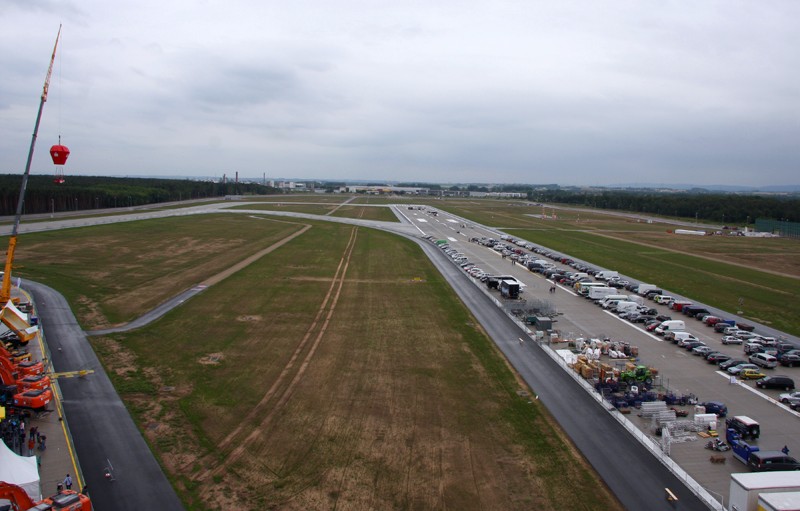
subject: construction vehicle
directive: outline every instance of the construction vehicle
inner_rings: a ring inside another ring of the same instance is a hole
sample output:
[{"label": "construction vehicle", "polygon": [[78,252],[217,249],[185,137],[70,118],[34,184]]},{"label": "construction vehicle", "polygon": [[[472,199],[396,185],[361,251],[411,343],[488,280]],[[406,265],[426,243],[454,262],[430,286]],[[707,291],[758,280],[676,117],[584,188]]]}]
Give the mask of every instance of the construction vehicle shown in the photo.
[{"label": "construction vehicle", "polygon": [[0,356],[0,367],[4,367],[13,377],[19,379],[24,376],[34,376],[44,373],[44,365],[42,362],[24,361],[14,364],[5,357]]},{"label": "construction vehicle", "polygon": [[18,363],[24,361],[28,361],[32,359],[32,355],[25,350],[22,350],[11,348],[10,349],[4,346],[0,345],[0,357],[4,357],[13,363]]},{"label": "construction vehicle", "polygon": [[92,507],[91,501],[87,495],[71,490],[62,490],[54,495],[37,502],[32,499],[21,487],[10,483],[0,481],[0,500],[5,500],[10,502],[10,510],[15,511],[40,510],[91,511]]},{"label": "construction vehicle", "polygon": [[643,365],[639,365],[634,368],[633,369],[621,372],[618,380],[629,384],[634,383],[642,383],[648,386],[652,384],[652,373],[648,367]]},{"label": "construction vehicle", "polygon": [[5,366],[0,366],[0,383],[7,386],[15,384],[20,391],[35,390],[39,390],[51,387],[51,379],[45,374],[23,376],[17,379]]},{"label": "construction vehicle", "polygon": [[39,411],[44,410],[52,400],[53,397],[51,388],[46,389],[32,390],[25,391],[14,395],[11,402],[11,406]]},{"label": "construction vehicle", "polygon": [[[23,346],[36,336],[38,329],[38,325],[32,325],[28,318],[28,314],[24,313],[17,308],[12,301],[7,301],[0,311],[0,321],[10,329],[11,337],[7,339],[15,346]],[[3,292],[0,287],[0,297]],[[0,303],[2,303],[2,298],[0,298]]]}]

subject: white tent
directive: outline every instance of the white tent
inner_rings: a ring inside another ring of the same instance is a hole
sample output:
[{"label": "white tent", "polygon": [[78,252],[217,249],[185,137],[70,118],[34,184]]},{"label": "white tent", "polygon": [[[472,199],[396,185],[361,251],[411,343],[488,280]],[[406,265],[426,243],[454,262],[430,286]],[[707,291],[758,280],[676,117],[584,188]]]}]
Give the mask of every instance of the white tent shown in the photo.
[{"label": "white tent", "polygon": [[0,480],[9,483],[19,486],[36,502],[41,501],[40,479],[38,471],[37,460],[35,456],[29,457],[20,456],[11,451],[1,439],[0,441]]}]

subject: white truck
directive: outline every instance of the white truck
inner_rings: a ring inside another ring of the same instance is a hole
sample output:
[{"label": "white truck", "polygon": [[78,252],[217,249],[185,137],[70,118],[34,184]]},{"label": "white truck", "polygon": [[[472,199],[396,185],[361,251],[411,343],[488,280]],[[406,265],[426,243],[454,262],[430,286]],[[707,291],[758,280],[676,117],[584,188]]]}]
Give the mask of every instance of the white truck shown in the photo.
[{"label": "white truck", "polygon": [[611,271],[606,270],[595,273],[595,278],[598,280],[607,280],[610,278],[615,277],[619,277],[619,275],[617,271]]},{"label": "white truck", "polygon": [[593,286],[589,288],[587,297],[592,300],[600,300],[608,296],[616,294],[618,291],[616,288],[604,286]]},{"label": "white truck", "polygon": [[643,296],[647,295],[648,292],[659,289],[657,285],[651,284],[639,284],[638,288],[637,289],[637,294]]},{"label": "white truck", "polygon": [[729,511],[757,511],[759,494],[768,494],[800,491],[800,471],[774,471],[769,472],[735,473],[731,475],[729,498]]}]

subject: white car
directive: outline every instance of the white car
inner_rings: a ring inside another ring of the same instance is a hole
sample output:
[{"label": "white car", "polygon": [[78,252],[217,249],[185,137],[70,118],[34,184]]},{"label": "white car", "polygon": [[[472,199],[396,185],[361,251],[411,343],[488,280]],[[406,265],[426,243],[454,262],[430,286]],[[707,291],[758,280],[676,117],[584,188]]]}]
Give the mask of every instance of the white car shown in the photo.
[{"label": "white car", "polygon": [[743,344],[743,340],[741,338],[733,336],[724,336],[723,335],[721,343],[726,345],[729,344]]},{"label": "white car", "polygon": [[800,391],[794,391],[796,392],[786,393],[780,394],[778,399],[782,403],[791,405],[796,404],[794,405],[800,404]]}]

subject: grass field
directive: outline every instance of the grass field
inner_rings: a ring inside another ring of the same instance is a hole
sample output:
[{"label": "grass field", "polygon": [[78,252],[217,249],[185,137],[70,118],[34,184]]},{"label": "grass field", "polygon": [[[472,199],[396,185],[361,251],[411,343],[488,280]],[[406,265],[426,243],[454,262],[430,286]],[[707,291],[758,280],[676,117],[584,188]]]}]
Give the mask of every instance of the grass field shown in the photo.
[{"label": "grass field", "polygon": [[369,206],[371,207],[349,205],[345,205],[336,210],[332,215],[333,216],[352,218],[359,218],[367,220],[371,220],[391,222],[399,222],[398,218],[389,207]]},{"label": "grass field", "polygon": [[302,224],[288,221],[256,221],[241,215],[226,214],[179,217],[168,220],[151,220],[21,235],[15,257],[15,275],[36,280],[60,290],[71,304],[84,329],[96,329],[130,321],[178,293],[200,282],[302,228]]},{"label": "grass field", "polygon": [[[212,287],[148,327],[135,332],[91,339],[117,388],[189,509],[588,509],[621,509],[560,432],[544,409],[520,390],[525,390],[480,328],[415,243],[379,231],[314,221],[310,230]],[[209,275],[301,229],[301,224],[235,215],[213,215],[123,224],[24,236],[18,254],[26,253],[26,275],[65,291],[83,324],[107,324],[134,311],[120,297],[150,296],[135,303],[138,312]]]}]

